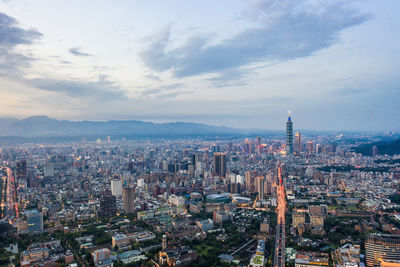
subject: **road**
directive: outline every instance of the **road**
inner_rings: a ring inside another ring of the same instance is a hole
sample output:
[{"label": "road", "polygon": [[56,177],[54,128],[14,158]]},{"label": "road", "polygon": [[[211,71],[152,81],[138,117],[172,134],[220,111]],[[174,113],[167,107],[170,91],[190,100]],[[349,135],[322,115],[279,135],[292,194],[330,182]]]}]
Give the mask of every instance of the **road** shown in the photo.
[{"label": "road", "polygon": [[3,181],[3,192],[6,197],[4,202],[4,198],[2,199],[1,206],[6,209],[5,210],[4,214],[5,214],[4,218],[1,219],[9,220],[13,220],[13,219],[18,217],[19,214],[18,209],[18,204],[16,196],[15,180],[11,169],[7,167],[2,167],[6,170],[7,176],[2,177]]},{"label": "road", "polygon": [[279,185],[277,187],[277,200],[278,200],[276,212],[277,214],[277,221],[275,241],[274,260],[274,267],[285,267],[285,249],[286,237],[285,230],[286,226],[285,223],[286,201],[284,185],[283,186],[281,171],[281,167],[279,167],[278,170]]}]

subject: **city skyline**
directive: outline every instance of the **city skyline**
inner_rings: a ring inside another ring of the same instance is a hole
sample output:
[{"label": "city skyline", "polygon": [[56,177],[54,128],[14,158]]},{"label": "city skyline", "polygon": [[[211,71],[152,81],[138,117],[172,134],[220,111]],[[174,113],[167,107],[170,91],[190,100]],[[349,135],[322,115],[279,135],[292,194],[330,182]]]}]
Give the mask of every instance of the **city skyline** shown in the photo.
[{"label": "city skyline", "polygon": [[111,3],[104,1],[69,2],[37,1],[0,1],[0,32],[5,38],[0,39],[0,90],[3,100],[0,116],[22,118],[34,115],[45,115],[56,119],[105,121],[134,119],[158,122],[181,121],[240,128],[281,129],[287,110],[293,110],[298,128],[316,130],[399,131],[398,104],[400,100],[397,73],[399,66],[395,32],[400,23],[397,14],[400,8],[396,1],[388,1],[384,6],[377,1],[359,1],[348,3],[341,1],[276,1],[226,2],[189,2],[151,3],[122,1]]}]

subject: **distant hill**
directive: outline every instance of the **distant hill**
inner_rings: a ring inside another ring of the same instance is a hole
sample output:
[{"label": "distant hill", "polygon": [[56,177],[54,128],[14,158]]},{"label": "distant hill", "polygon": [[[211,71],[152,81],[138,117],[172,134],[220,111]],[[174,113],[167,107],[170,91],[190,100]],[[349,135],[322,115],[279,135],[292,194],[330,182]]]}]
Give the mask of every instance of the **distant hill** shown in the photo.
[{"label": "distant hill", "polygon": [[77,140],[84,136],[89,139],[102,138],[106,136],[110,136],[114,139],[124,138],[131,139],[142,138],[171,137],[222,136],[228,136],[250,134],[271,134],[275,132],[262,130],[246,130],[223,127],[212,126],[203,124],[182,122],[162,123],[155,123],[136,120],[116,121],[117,120],[105,121],[78,121],[58,120],[50,118],[46,116],[33,116],[21,120],[10,118],[0,118],[0,142],[6,142],[17,143],[29,141],[53,140],[68,141]]},{"label": "distant hill", "polygon": [[368,156],[372,155],[372,147],[376,145],[378,149],[378,153],[382,155],[387,154],[387,155],[391,155],[400,154],[400,139],[396,139],[396,140],[387,141],[371,142],[373,143],[364,144],[360,145],[353,150],[358,153],[362,153],[364,155]]}]

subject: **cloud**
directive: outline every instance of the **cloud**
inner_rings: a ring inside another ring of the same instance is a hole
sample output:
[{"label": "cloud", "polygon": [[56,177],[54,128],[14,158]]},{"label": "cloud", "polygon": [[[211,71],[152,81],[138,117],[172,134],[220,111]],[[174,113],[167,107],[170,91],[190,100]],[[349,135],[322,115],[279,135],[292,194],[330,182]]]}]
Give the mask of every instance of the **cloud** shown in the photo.
[{"label": "cloud", "polygon": [[174,98],[178,96],[186,94],[190,94],[194,92],[192,91],[189,90],[185,91],[181,91],[166,93],[158,95],[157,94],[157,98],[165,99],[166,98]]},{"label": "cloud", "polygon": [[368,90],[364,88],[342,88],[337,90],[331,91],[331,93],[332,95],[339,96],[356,95],[364,93]]},{"label": "cloud", "polygon": [[27,30],[19,27],[18,22],[13,18],[5,14],[0,12],[0,76],[17,77],[21,76],[22,74],[21,68],[25,68],[30,66],[30,62],[34,60],[34,58],[20,53],[15,51],[15,48],[19,45],[28,45],[32,44],[35,40],[39,39],[42,35],[41,33],[33,29],[29,29]]},{"label": "cloud", "polygon": [[62,79],[50,79],[46,78],[26,79],[25,82],[28,85],[33,86],[39,89],[51,92],[55,92],[64,94],[68,96],[77,98],[84,97],[91,97],[95,99],[112,100],[117,100],[125,97],[125,94],[121,91],[119,86],[114,82],[109,80],[109,77],[106,75],[100,75],[97,81],[94,82],[90,81],[70,80]]},{"label": "cloud", "polygon": [[329,47],[337,41],[339,33],[343,30],[362,23],[370,19],[369,15],[360,13],[350,8],[343,1],[332,4],[322,4],[318,6],[305,6],[302,1],[295,0],[285,1],[282,5],[280,0],[259,1],[254,16],[259,26],[249,28],[217,44],[211,44],[210,36],[193,36],[185,41],[182,46],[171,48],[173,42],[169,26],[152,39],[147,48],[140,53],[141,58],[147,67],[155,71],[171,71],[175,77],[186,77],[209,73],[219,73],[229,70],[264,61],[285,61],[310,56],[316,52]]},{"label": "cloud", "polygon": [[206,80],[210,81],[215,87],[219,87],[238,86],[245,85],[249,82],[246,79],[246,78],[248,74],[248,70],[238,69],[230,69],[220,73],[220,74],[215,77],[213,77]]},{"label": "cloud", "polygon": [[80,48],[76,47],[73,48],[71,48],[70,47],[69,52],[72,54],[76,56],[83,57],[92,56],[92,55],[81,51]]},{"label": "cloud", "polygon": [[[16,52],[15,49],[18,45],[31,45],[36,40],[40,38],[43,34],[33,29],[24,29],[20,27],[15,19],[5,14],[0,12],[0,76],[17,81],[28,86],[51,92],[57,92],[72,97],[91,97],[96,99],[109,100],[122,99],[125,95],[119,86],[105,75],[100,75],[96,81],[84,81],[77,79],[65,79],[41,78],[29,79],[25,78],[25,73],[24,69],[28,69],[35,58]],[[70,52],[75,55],[80,56],[89,56],[89,54],[81,52],[78,48],[71,48]],[[60,60],[58,62],[65,65],[72,63],[68,61]]]},{"label": "cloud", "polygon": [[147,78],[151,80],[157,81],[161,82],[161,78],[160,77],[153,74],[149,74],[145,76]]},{"label": "cloud", "polygon": [[26,30],[22,28],[18,27],[17,21],[13,18],[5,14],[0,12],[0,47],[11,49],[20,44],[30,44],[36,39],[42,36],[41,33],[33,29]]},{"label": "cloud", "polygon": [[144,97],[159,97],[169,95],[178,95],[183,93],[184,92],[174,91],[174,90],[182,88],[185,85],[182,83],[175,83],[173,84],[160,86],[155,88],[146,88],[146,89],[142,91],[141,96]]}]

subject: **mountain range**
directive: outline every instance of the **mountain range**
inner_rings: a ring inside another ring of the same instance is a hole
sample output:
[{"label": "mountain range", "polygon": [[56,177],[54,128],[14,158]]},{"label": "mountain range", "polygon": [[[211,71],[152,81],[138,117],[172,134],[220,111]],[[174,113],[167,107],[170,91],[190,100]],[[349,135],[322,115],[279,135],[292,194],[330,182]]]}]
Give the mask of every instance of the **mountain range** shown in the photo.
[{"label": "mountain range", "polygon": [[48,138],[63,137],[69,139],[75,139],[85,137],[89,139],[102,138],[109,135],[113,138],[120,138],[124,137],[128,139],[136,138],[173,137],[217,136],[236,136],[244,134],[268,133],[271,134],[277,131],[255,130],[247,130],[214,126],[196,123],[181,122],[159,123],[148,122],[137,120],[128,120],[120,121],[116,120],[104,121],[78,121],[58,120],[50,118],[46,116],[34,116],[23,119],[7,118],[0,118],[0,138],[15,139],[27,139],[37,138],[41,139]]}]

